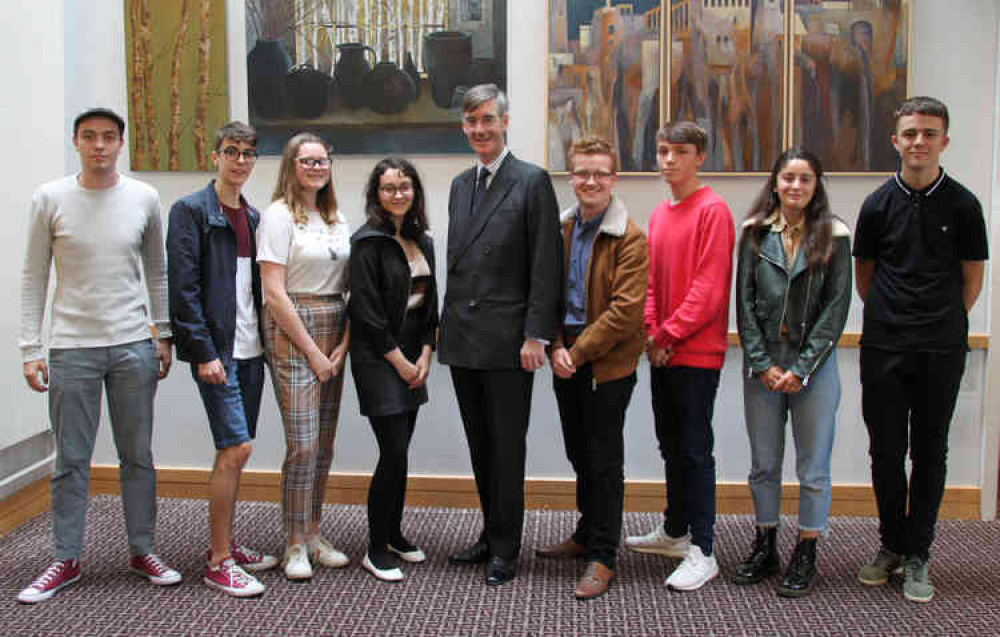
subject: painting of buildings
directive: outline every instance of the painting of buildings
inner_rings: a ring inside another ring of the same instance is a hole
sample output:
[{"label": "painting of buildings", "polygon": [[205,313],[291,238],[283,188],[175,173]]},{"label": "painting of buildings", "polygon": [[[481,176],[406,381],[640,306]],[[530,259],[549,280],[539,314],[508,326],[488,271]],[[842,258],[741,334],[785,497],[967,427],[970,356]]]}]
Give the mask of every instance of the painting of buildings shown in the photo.
[{"label": "painting of buildings", "polygon": [[785,0],[670,0],[670,36],[669,111],[671,120],[692,120],[709,132],[709,145],[703,170],[711,172],[752,172],[767,171],[782,149],[784,125],[784,36]]},{"label": "painting of buildings", "polygon": [[635,0],[628,2],[609,0],[549,0],[549,36],[547,111],[547,167],[553,171],[567,171],[566,157],[573,141],[581,137],[596,136],[609,140],[617,150],[620,172],[648,172],[656,170],[654,137],[660,122],[660,72],[661,9],[659,0]]},{"label": "painting of buildings", "polygon": [[224,0],[125,0],[125,43],[128,89],[128,140],[130,152],[130,168],[134,171],[205,171],[211,169],[210,157],[214,131],[229,119],[226,62],[226,17]]},{"label": "painting of buildings", "polygon": [[893,130],[892,110],[907,94],[908,34],[908,3],[903,0],[847,0],[839,2],[796,2],[793,15],[794,51],[793,133],[792,137],[795,142],[816,152],[828,172],[888,172],[896,169],[899,160],[889,140]]},{"label": "painting of buildings", "polygon": [[470,151],[460,127],[460,103],[469,86],[486,82],[506,86],[506,0],[259,0],[245,0],[247,23],[247,63],[250,123],[259,131],[261,153],[278,154],[289,137],[299,130],[309,129],[329,140],[339,154],[434,153],[466,153]]}]

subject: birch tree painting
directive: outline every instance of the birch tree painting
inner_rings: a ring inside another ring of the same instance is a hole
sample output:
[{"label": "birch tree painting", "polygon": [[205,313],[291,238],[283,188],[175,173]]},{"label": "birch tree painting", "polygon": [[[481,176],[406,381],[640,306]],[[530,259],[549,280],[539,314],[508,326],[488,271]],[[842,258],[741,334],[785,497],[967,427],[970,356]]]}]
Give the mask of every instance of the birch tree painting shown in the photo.
[{"label": "birch tree painting", "polygon": [[132,171],[206,171],[211,169],[209,136],[229,118],[226,63],[225,0],[124,0],[129,103],[128,134]]}]

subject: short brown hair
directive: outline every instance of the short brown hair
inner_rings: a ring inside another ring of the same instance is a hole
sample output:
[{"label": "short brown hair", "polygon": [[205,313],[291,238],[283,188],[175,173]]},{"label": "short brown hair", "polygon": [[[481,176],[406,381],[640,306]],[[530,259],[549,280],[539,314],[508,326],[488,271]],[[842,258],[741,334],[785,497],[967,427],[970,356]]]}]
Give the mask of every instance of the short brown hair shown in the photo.
[{"label": "short brown hair", "polygon": [[898,127],[899,119],[904,116],[912,115],[916,114],[937,117],[943,120],[944,132],[947,133],[949,126],[949,114],[946,105],[942,102],[932,97],[924,96],[916,96],[907,99],[899,104],[893,114],[896,129]]},{"label": "short brown hair", "polygon": [[585,137],[576,140],[572,145],[569,155],[569,165],[572,169],[573,163],[573,159],[577,154],[586,155],[605,155],[611,157],[612,169],[612,173],[617,173],[619,167],[618,158],[611,144],[604,139],[596,137]]},{"label": "short brown hair", "polygon": [[218,151],[223,141],[227,139],[256,147],[258,143],[258,136],[256,130],[250,126],[240,121],[232,121],[218,128],[215,134],[215,150]]},{"label": "short brown hair", "polygon": [[706,131],[695,123],[688,121],[682,121],[678,122],[669,122],[663,125],[657,133],[656,138],[657,143],[661,142],[676,143],[688,143],[694,145],[698,154],[705,153],[707,149],[708,140],[708,136]]}]

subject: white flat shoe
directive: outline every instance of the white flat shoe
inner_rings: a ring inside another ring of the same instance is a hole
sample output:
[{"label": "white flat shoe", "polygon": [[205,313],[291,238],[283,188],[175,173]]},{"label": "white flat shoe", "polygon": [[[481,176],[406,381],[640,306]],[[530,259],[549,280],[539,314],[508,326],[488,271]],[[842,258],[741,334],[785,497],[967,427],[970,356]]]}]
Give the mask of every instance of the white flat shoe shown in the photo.
[{"label": "white flat shoe", "polygon": [[427,560],[425,553],[420,549],[416,547],[412,550],[407,551],[395,548],[391,543],[386,546],[388,551],[397,555],[402,561],[410,563],[421,563]]},{"label": "white flat shoe", "polygon": [[362,567],[378,579],[389,582],[398,582],[404,580],[404,574],[397,566],[389,569],[379,569],[371,562],[367,554],[366,554],[362,561]]}]

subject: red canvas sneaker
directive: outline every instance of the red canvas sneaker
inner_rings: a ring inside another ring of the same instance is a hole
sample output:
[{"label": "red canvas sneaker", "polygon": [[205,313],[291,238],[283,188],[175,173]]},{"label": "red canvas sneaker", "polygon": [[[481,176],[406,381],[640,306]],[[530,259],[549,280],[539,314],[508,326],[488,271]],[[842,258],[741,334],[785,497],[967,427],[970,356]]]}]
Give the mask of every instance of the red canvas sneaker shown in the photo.
[{"label": "red canvas sneaker", "polygon": [[70,560],[56,560],[28,587],[22,590],[17,597],[19,602],[30,604],[41,602],[49,598],[59,590],[78,581],[81,576],[81,570],[79,558]]},{"label": "red canvas sneaker", "polygon": [[243,545],[239,545],[234,541],[231,547],[231,555],[238,566],[247,571],[254,572],[267,570],[276,567],[280,561],[274,556],[259,553]]},{"label": "red canvas sneaker", "polygon": [[131,557],[129,564],[130,570],[133,573],[146,578],[155,585],[164,586],[176,584],[180,582],[182,578],[180,573],[166,565],[157,555],[150,553],[151,554],[136,555]]},{"label": "red canvas sneaker", "polygon": [[250,597],[262,594],[267,589],[264,585],[238,565],[231,556],[216,566],[206,564],[203,581],[208,586],[216,589],[235,597]]}]

